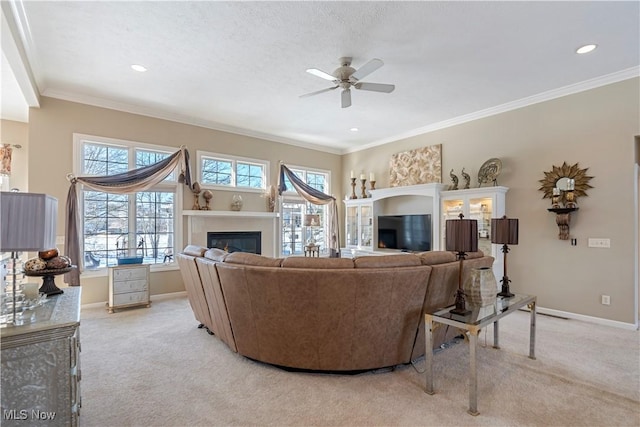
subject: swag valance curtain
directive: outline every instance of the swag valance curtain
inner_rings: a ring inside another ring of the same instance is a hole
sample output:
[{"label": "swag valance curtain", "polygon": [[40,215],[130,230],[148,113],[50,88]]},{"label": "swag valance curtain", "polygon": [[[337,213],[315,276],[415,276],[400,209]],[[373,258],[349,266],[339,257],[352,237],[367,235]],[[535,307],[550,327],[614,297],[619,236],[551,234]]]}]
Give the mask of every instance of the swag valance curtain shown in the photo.
[{"label": "swag valance curtain", "polygon": [[65,253],[78,268],[66,274],[65,279],[70,286],[80,286],[79,276],[83,268],[83,264],[80,258],[80,249],[82,245],[79,220],[81,216],[79,211],[76,187],[78,183],[96,191],[118,194],[124,194],[145,191],[160,183],[177,168],[181,167],[180,181],[191,188],[192,184],[189,163],[189,153],[184,145],[179,150],[170,156],[154,164],[135,169],[115,175],[76,177],[71,174],[67,175],[70,185],[67,198],[65,225]]},{"label": "swag valance curtain", "polygon": [[328,205],[326,227],[329,240],[328,245],[331,257],[339,257],[339,225],[336,198],[332,196],[324,193],[310,186],[294,173],[285,165],[281,162],[280,169],[278,187],[278,192],[280,196],[287,188],[285,181],[286,176],[297,193],[306,200],[311,203],[317,205]]}]

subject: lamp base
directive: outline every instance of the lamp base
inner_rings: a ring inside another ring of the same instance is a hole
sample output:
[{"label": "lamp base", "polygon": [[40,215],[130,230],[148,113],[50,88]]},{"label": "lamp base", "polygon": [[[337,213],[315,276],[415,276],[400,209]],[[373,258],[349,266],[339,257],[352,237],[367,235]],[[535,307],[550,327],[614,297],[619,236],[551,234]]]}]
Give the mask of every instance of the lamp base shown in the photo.
[{"label": "lamp base", "polygon": [[458,289],[456,295],[455,306],[456,307],[450,310],[451,315],[452,314],[464,316],[470,314],[472,311],[466,309],[466,305],[465,296],[464,292],[460,289]]},{"label": "lamp base", "polygon": [[60,294],[64,293],[64,291],[58,288],[55,284],[54,275],[44,275],[43,278],[43,283],[39,290],[41,292],[49,296]]},{"label": "lamp base", "polygon": [[502,284],[502,290],[496,295],[499,297],[510,298],[516,295],[512,293],[511,293],[509,288],[509,284],[510,280],[506,276],[501,280]]}]

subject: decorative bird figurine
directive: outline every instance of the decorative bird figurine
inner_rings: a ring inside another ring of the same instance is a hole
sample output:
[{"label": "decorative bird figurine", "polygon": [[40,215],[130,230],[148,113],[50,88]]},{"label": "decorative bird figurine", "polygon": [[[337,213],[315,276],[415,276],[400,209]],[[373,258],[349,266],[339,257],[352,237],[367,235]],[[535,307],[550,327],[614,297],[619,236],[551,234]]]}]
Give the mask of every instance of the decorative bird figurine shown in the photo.
[{"label": "decorative bird figurine", "polygon": [[457,190],[458,188],[458,178],[453,172],[454,170],[452,169],[449,174],[453,183],[451,190]]},{"label": "decorative bird figurine", "polygon": [[466,173],[464,167],[461,172],[461,174],[465,182],[464,189],[469,189],[470,187],[470,182],[471,178],[469,174]]}]

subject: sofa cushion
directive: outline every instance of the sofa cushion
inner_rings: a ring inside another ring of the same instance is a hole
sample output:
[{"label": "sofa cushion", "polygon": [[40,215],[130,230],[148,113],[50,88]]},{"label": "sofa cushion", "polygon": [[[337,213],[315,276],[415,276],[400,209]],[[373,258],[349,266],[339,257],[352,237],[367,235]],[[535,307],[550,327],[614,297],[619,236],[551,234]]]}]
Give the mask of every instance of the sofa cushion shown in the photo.
[{"label": "sofa cushion", "polygon": [[207,248],[195,245],[188,245],[184,248],[183,252],[184,254],[197,257],[201,257],[207,250]]},{"label": "sofa cushion", "polygon": [[255,254],[243,252],[234,252],[228,254],[224,260],[225,263],[229,263],[238,264],[259,266],[270,267],[281,267],[282,258],[273,258]]},{"label": "sofa cushion", "polygon": [[451,252],[441,251],[430,251],[419,254],[420,258],[423,265],[434,265],[446,263],[455,261],[456,257],[455,253]]},{"label": "sofa cushion", "polygon": [[217,248],[210,248],[205,252],[203,256],[214,261],[218,261],[221,262],[225,260],[225,259],[229,254],[229,253],[221,249]]},{"label": "sofa cushion", "polygon": [[397,267],[417,266],[421,265],[421,260],[419,256],[412,254],[395,254],[397,255],[365,256],[357,257],[354,261],[355,268],[374,268]]},{"label": "sofa cushion", "polygon": [[348,258],[323,258],[309,257],[292,256],[285,258],[282,262],[282,267],[293,268],[304,268],[327,269],[333,269],[354,268],[353,260]]},{"label": "sofa cushion", "polygon": [[470,252],[466,253],[466,257],[465,258],[466,260],[480,258],[484,257],[486,255],[481,251],[480,250],[476,252]]}]

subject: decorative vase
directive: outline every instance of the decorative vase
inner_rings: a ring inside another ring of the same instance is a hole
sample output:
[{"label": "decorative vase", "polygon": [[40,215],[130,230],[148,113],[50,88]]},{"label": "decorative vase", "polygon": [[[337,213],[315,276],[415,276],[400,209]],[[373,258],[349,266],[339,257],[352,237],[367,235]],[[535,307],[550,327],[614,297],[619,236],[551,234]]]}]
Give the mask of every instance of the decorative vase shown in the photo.
[{"label": "decorative vase", "polygon": [[470,305],[483,306],[494,304],[496,300],[497,290],[497,282],[492,269],[488,267],[483,267],[479,268],[473,268],[463,285],[463,289]]},{"label": "decorative vase", "polygon": [[204,190],[202,193],[202,195],[205,201],[205,208],[204,206],[203,210],[211,210],[210,204],[213,197],[213,195],[212,191],[208,190]]},{"label": "decorative vase", "polygon": [[241,196],[236,194],[237,195],[233,195],[231,206],[231,210],[234,211],[239,211],[242,209],[243,205],[243,201]]}]

